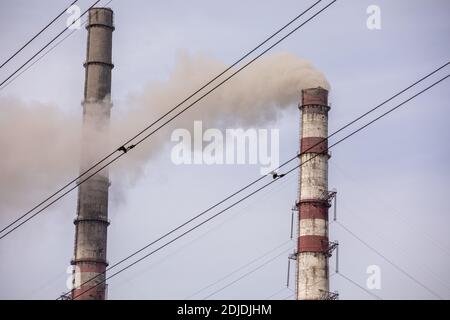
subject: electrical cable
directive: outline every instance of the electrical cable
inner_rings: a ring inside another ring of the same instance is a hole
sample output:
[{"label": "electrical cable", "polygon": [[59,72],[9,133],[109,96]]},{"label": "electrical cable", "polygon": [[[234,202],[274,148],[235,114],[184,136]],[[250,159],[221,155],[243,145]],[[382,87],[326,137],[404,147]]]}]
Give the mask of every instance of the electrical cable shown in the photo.
[{"label": "electrical cable", "polygon": [[337,224],[346,231],[350,234],[356,239],[358,240],[368,248],[372,250],[375,253],[382,258],[387,262],[394,267],[403,274],[420,286],[429,292],[436,297],[437,297],[442,300],[444,300],[445,299],[435,292],[418,280],[403,269],[386,257],[380,252],[370,245],[341,223],[337,221],[336,222]]},{"label": "electrical cable", "polygon": [[5,61],[0,65],[0,69],[3,67],[24,49],[33,41],[40,35],[57,20],[71,7],[79,0],[75,0],[67,7],[62,11],[52,20],[42,29],[36,34],[20,48],[11,56]]},{"label": "electrical cable", "polygon": [[[277,188],[274,188],[272,192],[261,193],[259,197],[255,197],[250,201],[248,202],[246,206],[241,207],[236,214],[229,216],[227,220],[223,221],[211,228],[207,231],[191,241],[181,246],[175,251],[170,253],[163,258],[154,263],[153,266],[165,261],[169,258],[183,251],[187,247],[193,243],[198,241],[222,226],[227,223],[234,219],[239,215],[248,211],[249,206],[255,201],[259,202],[263,199],[267,200],[268,198],[273,197],[275,193],[279,192],[283,188],[287,186],[286,183],[289,182],[289,179],[283,179],[283,181],[278,184]],[[185,300],[190,298],[194,295],[184,298]],[[129,280],[134,278],[132,276]],[[292,240],[287,241],[291,242]],[[114,286],[117,287],[117,285]]]},{"label": "electrical cable", "polygon": [[[2,86],[1,85],[0,90],[2,90],[7,87],[18,78],[27,71],[38,62],[40,61],[64,41],[75,33],[78,29],[73,29],[70,33],[60,40],[54,45],[51,47],[40,56],[31,63],[24,69],[17,74]],[[114,0],[109,0],[108,2],[103,5],[103,8],[113,1]],[[80,24],[84,27],[87,23],[87,19]]]},{"label": "electrical cable", "polygon": [[69,25],[58,34],[36,53],[17,69],[4,80],[0,83],[0,87],[2,86],[10,79],[21,70],[30,62],[43,51],[62,35],[67,30],[82,17],[101,0],[98,0],[86,10],[76,19]]},{"label": "electrical cable", "polygon": [[[392,247],[393,248],[397,249],[402,254],[406,257],[405,251],[403,247],[397,242],[391,238],[384,235],[380,232],[376,232],[374,229],[373,231],[377,236],[378,238],[388,242]],[[422,261],[422,266],[419,264],[415,265],[418,267],[421,267],[422,271],[427,272],[429,272],[435,279],[439,281],[439,284],[446,288],[450,293],[450,286],[444,281],[428,266],[424,263]],[[372,226],[373,228],[373,224],[368,223],[363,217],[357,214],[351,210],[345,205],[340,204],[343,206],[341,207],[346,207],[346,212],[348,212],[352,213],[353,217],[352,219],[360,220],[361,221],[367,226]]]},{"label": "electrical cable", "polygon": [[282,243],[274,248],[255,258],[243,265],[224,276],[212,283],[195,292],[186,298],[184,299],[187,300],[213,286],[228,278],[233,275],[249,266],[257,261],[258,261],[275,251],[292,241],[289,240]]},{"label": "electrical cable", "polygon": [[[109,279],[117,275],[131,267],[155,253],[196,229],[240,203],[282,178],[279,177],[253,191],[217,213],[191,228],[176,237],[135,261],[106,278],[92,287],[74,297],[74,299],[79,296],[105,282]],[[446,75],[446,76],[438,80],[433,83],[384,113],[362,126],[352,132],[331,145],[327,149],[327,151],[338,144],[346,140],[367,127],[396,110],[418,96],[429,90],[438,84],[450,77],[450,75]],[[288,175],[316,157],[321,154],[314,154],[312,157],[289,170],[285,172],[284,176]],[[149,244],[117,263],[108,270],[114,267],[138,253],[147,248],[152,244],[159,240],[156,240]],[[97,275],[80,285],[81,286],[106,273],[106,271]],[[166,234],[174,233],[171,231]],[[181,227],[177,227],[175,231]],[[164,238],[162,236],[158,239]]]},{"label": "electrical cable", "polygon": [[290,289],[285,286],[284,287],[278,290],[277,291],[266,298],[263,300],[269,300],[274,297],[281,293],[282,292],[286,290],[290,290],[291,291]]},{"label": "electrical cable", "polygon": [[[281,300],[286,300],[291,297],[295,295],[295,292],[292,290],[288,288],[285,287],[284,289],[289,289],[291,291],[293,291],[293,293],[286,297],[282,299],[278,299]],[[306,290],[307,289],[323,280],[321,279],[319,279],[319,280],[310,284],[306,286]],[[264,300],[267,300],[271,298],[281,292],[282,292],[281,290],[273,294]],[[329,276],[329,280],[330,279],[337,273],[333,273]]]},{"label": "electrical cable", "polygon": [[293,248],[287,248],[280,253],[270,259],[266,261],[262,264],[252,269],[246,273],[231,282],[217,290],[208,295],[201,300],[205,300],[218,293],[231,286],[237,282],[257,271],[259,270],[273,261],[278,258],[292,249]]},{"label": "electrical cable", "polygon": [[371,292],[359,284],[348,277],[344,275],[341,273],[336,273],[339,275],[343,278],[350,282],[354,285],[358,287],[367,293],[379,300],[383,300],[382,298],[375,294],[376,293]]}]

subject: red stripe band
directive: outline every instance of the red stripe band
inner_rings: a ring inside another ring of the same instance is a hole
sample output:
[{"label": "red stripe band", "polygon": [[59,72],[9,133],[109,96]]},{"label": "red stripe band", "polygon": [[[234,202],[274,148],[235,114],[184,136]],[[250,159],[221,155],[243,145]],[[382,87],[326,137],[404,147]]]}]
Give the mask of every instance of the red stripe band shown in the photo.
[{"label": "red stripe band", "polygon": [[319,252],[323,253],[327,251],[328,249],[328,238],[324,236],[308,235],[303,235],[305,236],[300,236],[298,239],[298,251],[299,253],[304,252]]},{"label": "red stripe band", "polygon": [[328,145],[327,141],[328,142],[326,138],[318,137],[305,137],[301,138],[301,152],[302,154],[307,152],[308,153],[327,153]]},{"label": "red stripe band", "polygon": [[300,202],[298,205],[299,215],[299,219],[319,219],[328,220],[328,205],[323,202],[319,201],[315,202]]}]

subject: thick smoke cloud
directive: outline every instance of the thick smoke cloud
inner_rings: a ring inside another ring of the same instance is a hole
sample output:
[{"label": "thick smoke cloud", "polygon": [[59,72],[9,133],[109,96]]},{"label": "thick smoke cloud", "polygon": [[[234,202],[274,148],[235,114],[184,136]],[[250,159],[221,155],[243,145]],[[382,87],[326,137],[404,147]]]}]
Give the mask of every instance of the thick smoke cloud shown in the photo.
[{"label": "thick smoke cloud", "polygon": [[0,120],[0,145],[2,150],[0,158],[0,211],[23,209],[32,202],[47,195],[50,190],[78,172],[77,168],[79,157],[79,149],[81,117],[74,117],[60,112],[56,106],[37,103],[25,103],[16,98],[10,97],[1,97],[0,102],[1,115]]},{"label": "thick smoke cloud", "polygon": [[[205,126],[218,128],[233,127],[262,127],[276,120],[282,109],[295,108],[300,98],[300,89],[319,86],[328,88],[328,84],[324,76],[308,62],[293,55],[283,53],[264,57],[231,80],[172,123],[130,153],[110,169],[115,187],[120,189],[120,180],[124,183],[135,181],[144,166],[154,154],[170,141],[170,132],[177,127],[191,129],[194,120],[202,120]],[[78,174],[81,144],[81,115],[74,116],[63,113],[55,106],[33,103],[26,104],[15,98],[0,98],[0,142],[2,153],[0,160],[0,168],[2,175],[0,182],[0,210],[4,212],[18,208],[25,209]],[[212,77],[226,68],[226,64],[205,55],[191,55],[179,53],[173,71],[166,81],[147,84],[142,91],[134,93],[124,100],[114,102],[110,131],[111,149],[118,146],[194,91]],[[92,157],[101,156],[93,153]]]}]

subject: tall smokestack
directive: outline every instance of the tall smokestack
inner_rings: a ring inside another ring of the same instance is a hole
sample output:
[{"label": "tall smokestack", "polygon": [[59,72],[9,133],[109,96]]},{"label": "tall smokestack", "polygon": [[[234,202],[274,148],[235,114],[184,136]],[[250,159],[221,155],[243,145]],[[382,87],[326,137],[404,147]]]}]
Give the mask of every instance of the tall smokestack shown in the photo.
[{"label": "tall smokestack", "polygon": [[[105,170],[95,175],[79,186],[78,191],[77,218],[73,221],[76,227],[74,257],[71,262],[74,267],[74,286],[72,290],[72,298],[84,300],[102,300],[106,298],[105,270],[107,266],[106,258],[107,248],[108,207],[108,189],[110,184],[107,171]],[[83,107],[83,139],[80,171],[83,172],[93,165],[107,143],[107,132],[110,118],[111,100],[110,95],[111,91],[112,51],[113,11],[108,8],[91,8],[89,12],[88,25],[87,58],[85,64],[85,83]],[[95,280],[84,283],[96,276]]]},{"label": "tall smokestack", "polygon": [[328,121],[328,91],[320,87],[302,90],[302,101],[299,107],[301,111],[301,134],[300,159],[302,164],[300,172],[300,182],[298,208],[299,216],[299,224],[297,256],[297,300],[314,300],[325,299],[329,291],[329,280],[328,257],[329,250],[328,229],[328,163],[329,155],[327,151]]}]

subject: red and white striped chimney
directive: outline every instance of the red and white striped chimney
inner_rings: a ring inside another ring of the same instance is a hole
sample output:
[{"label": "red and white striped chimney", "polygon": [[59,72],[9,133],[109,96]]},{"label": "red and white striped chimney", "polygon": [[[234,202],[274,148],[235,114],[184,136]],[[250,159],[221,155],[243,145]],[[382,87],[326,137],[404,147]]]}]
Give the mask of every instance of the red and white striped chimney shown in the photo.
[{"label": "red and white striped chimney", "polygon": [[328,121],[328,91],[320,87],[302,90],[302,101],[299,107],[301,111],[301,135],[300,158],[301,163],[300,174],[299,199],[297,203],[299,216],[297,258],[297,300],[315,300],[324,299],[329,291],[328,248],[329,244],[328,235],[328,163],[329,155],[327,151]]}]

